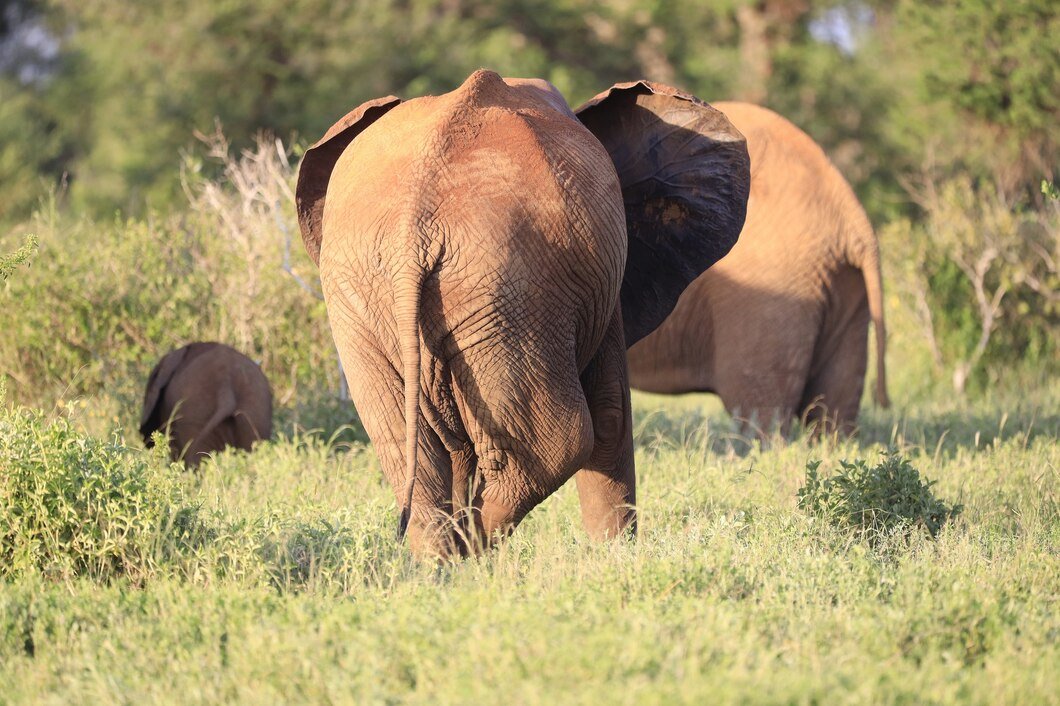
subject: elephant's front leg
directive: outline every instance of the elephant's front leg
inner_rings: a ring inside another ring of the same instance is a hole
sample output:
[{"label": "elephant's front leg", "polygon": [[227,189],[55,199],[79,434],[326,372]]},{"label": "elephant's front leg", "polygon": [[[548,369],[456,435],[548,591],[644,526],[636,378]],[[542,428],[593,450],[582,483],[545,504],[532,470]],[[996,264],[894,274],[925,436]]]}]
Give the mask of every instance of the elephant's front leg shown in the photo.
[{"label": "elephant's front leg", "polygon": [[621,316],[616,306],[614,318],[596,354],[582,374],[581,379],[593,424],[594,440],[593,451],[586,466],[575,474],[585,528],[592,539],[602,540],[621,535],[627,528],[636,533],[635,477],[630,394]]}]

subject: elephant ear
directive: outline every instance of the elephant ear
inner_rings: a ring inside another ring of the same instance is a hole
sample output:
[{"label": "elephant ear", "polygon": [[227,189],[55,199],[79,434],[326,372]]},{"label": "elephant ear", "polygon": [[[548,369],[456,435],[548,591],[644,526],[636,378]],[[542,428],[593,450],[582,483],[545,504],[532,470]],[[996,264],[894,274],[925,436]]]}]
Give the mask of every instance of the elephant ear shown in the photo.
[{"label": "elephant ear", "polygon": [[299,169],[296,190],[296,204],[300,229],[304,245],[314,263],[319,264],[322,235],[321,226],[328,184],[333,170],[339,158],[348,145],[362,132],[383,115],[401,102],[398,97],[389,96],[368,101],[354,109],[329,128],[325,135],[306,151]]},{"label": "elephant ear", "polygon": [[577,117],[599,140],[611,156],[621,184],[628,235],[628,253],[620,297],[627,348],[653,331],[672,311],[685,287],[731,250],[743,226],[749,190],[749,158],[744,137],[723,114],[689,94],[662,84],[646,81],[617,84],[577,109]]},{"label": "elephant ear", "polygon": [[164,390],[176,372],[184,362],[190,347],[184,346],[165,355],[153,368],[148,379],[139,430],[148,448],[154,446],[151,437],[162,425],[160,406],[162,402]]}]

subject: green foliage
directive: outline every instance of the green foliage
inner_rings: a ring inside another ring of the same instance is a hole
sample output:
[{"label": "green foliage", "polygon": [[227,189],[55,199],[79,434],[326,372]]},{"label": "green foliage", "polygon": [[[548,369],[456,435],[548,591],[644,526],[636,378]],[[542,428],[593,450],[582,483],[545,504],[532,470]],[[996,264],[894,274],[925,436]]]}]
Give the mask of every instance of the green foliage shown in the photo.
[{"label": "green foliage", "polygon": [[19,266],[28,262],[38,250],[39,242],[35,235],[30,234],[26,236],[25,244],[13,252],[5,255],[0,255],[0,282],[7,280]]},{"label": "green foliage", "polygon": [[173,554],[195,545],[203,531],[197,508],[187,500],[179,482],[179,471],[126,448],[116,436],[104,441],[78,433],[64,417],[48,421],[41,412],[0,408],[0,577],[9,579],[37,571],[55,579],[82,576],[105,581],[122,576],[138,582]]},{"label": "green foliage", "polygon": [[[542,77],[553,81],[574,101],[584,100],[614,82],[648,74],[682,81],[713,94],[727,93],[726,65],[702,56],[698,35],[719,18],[688,1],[614,8],[597,0],[493,2],[424,0],[334,3],[317,0],[237,0],[221,3],[186,0],[176,3],[123,5],[75,0],[57,0],[49,5],[49,16],[59,31],[65,31],[66,64],[47,91],[80,106],[76,125],[64,121],[58,132],[75,134],[80,150],[63,166],[73,174],[72,192],[75,203],[103,214],[117,205],[139,213],[143,203],[162,209],[180,196],[174,167],[179,151],[194,149],[193,132],[209,132],[218,119],[240,148],[249,146],[259,129],[312,141],[358,102],[389,93],[411,96],[449,91],[483,65],[509,75]],[[670,52],[690,52],[688,75],[674,77]]]},{"label": "green foliage", "polygon": [[[835,2],[703,3],[692,0],[632,0],[618,4],[599,0],[387,0],[338,4],[314,0],[244,0],[122,4],[77,0],[54,0],[38,8],[63,50],[54,76],[27,85],[0,75],[0,181],[8,197],[0,206],[0,220],[26,217],[43,183],[71,175],[70,202],[97,215],[165,210],[179,201],[178,154],[197,150],[194,132],[208,133],[219,119],[238,148],[250,147],[259,129],[309,142],[355,104],[383,94],[413,96],[450,90],[482,65],[513,76],[538,76],[554,82],[575,105],[614,82],[644,77],[677,84],[706,99],[749,99],[779,109],[818,139],[853,183],[873,217],[912,214],[899,186],[928,167],[947,177],[968,169],[977,177],[1003,171],[1007,188],[1037,187],[1037,177],[1056,163],[1056,144],[1048,128],[1057,121],[1058,52],[1049,38],[1056,33],[1057,15],[1047,0],[1007,3]],[[813,23],[834,23],[844,17],[855,44],[851,54],[813,35]]]},{"label": "green foliage", "polygon": [[0,185],[4,195],[0,202],[0,224],[27,217],[38,203],[49,178],[58,180],[60,174],[55,173],[62,156],[62,147],[59,128],[48,104],[36,89],[22,86],[0,74]]},{"label": "green foliage", "polygon": [[[183,467],[169,463],[163,443],[151,454],[128,447],[117,431],[104,441],[78,430],[66,415],[48,420],[43,413],[17,407],[0,407],[0,580],[39,575],[50,580],[69,580],[82,577],[105,583],[120,579],[136,584],[166,576],[211,578],[252,577],[282,590],[294,590],[324,580],[342,583],[357,580],[364,562],[389,550],[379,546],[382,540],[391,543],[392,531],[352,533],[356,523],[305,519],[267,509],[238,520],[203,511],[202,504],[189,490]],[[313,437],[303,442],[302,456],[325,448]]]},{"label": "green foliage", "polygon": [[[573,483],[531,513],[508,542],[486,556],[449,566],[417,566],[394,540],[395,502],[370,449],[360,443],[341,451],[307,435],[263,445],[252,454],[222,453],[193,473],[174,473],[185,499],[212,528],[201,543],[148,567],[144,577],[51,576],[36,569],[0,579],[0,679],[8,703],[117,701],[480,703],[502,694],[517,703],[713,703],[784,702],[920,703],[928,693],[935,704],[1048,702],[1060,687],[1057,597],[1060,556],[1060,476],[1042,470],[1060,466],[1059,384],[1053,381],[1047,393],[963,406],[946,395],[898,413],[866,410],[860,440],[822,446],[803,439],[737,456],[724,451],[722,418],[701,415],[704,397],[634,397],[634,413],[660,422],[636,439],[641,523],[637,540],[594,545],[585,538]],[[943,532],[932,542],[924,531],[893,544],[887,557],[792,506],[811,454],[830,468],[842,458],[873,455],[894,435],[909,463],[939,480],[931,491],[963,499],[961,531]],[[162,460],[126,450],[123,467],[147,461],[167,470]]]},{"label": "green foliage", "polygon": [[966,385],[979,388],[1005,370],[1022,364],[1050,373],[1060,371],[1060,273],[1056,265],[1060,247],[1060,211],[1052,203],[1034,209],[1005,196],[999,188],[986,184],[976,184],[966,177],[926,186],[921,201],[925,216],[919,223],[899,219],[881,230],[882,248],[895,267],[892,281],[913,308],[932,353],[938,372],[951,371],[957,392],[964,392]]},{"label": "green foliage", "polygon": [[898,17],[922,63],[924,87],[930,94],[946,96],[956,107],[992,124],[1012,128],[1021,136],[1044,133],[1055,128],[1054,120],[1060,112],[1060,97],[1054,89],[1060,82],[1060,49],[1052,39],[1060,30],[1060,17],[1050,0],[1015,0],[999,3],[982,0],[960,0],[956,2],[917,2],[910,0],[898,3]]},{"label": "green foliage", "polygon": [[895,4],[891,43],[903,80],[900,120],[893,121],[892,130],[906,132],[905,142],[918,164],[911,164],[906,177],[925,169],[937,181],[965,174],[1002,186],[1007,192],[1037,200],[1037,184],[1043,173],[1052,178],[1059,161],[1055,125],[1060,115],[1060,97],[1054,87],[1060,83],[1060,49],[1052,39],[1060,29],[1060,15],[1050,0],[1016,0],[999,4],[985,0],[960,0],[956,2],[924,2],[904,0]]},{"label": "green foliage", "polygon": [[839,471],[824,479],[817,473],[822,461],[807,462],[805,483],[797,493],[799,507],[843,529],[856,530],[874,543],[898,531],[905,532],[920,528],[935,538],[946,522],[956,517],[961,511],[961,505],[950,506],[936,497],[931,489],[935,481],[923,482],[918,470],[896,450],[884,454],[878,464],[871,466],[863,459],[853,461],[839,460]]},{"label": "green foliage", "polygon": [[[147,373],[166,351],[195,340],[217,340],[233,345],[261,363],[281,407],[297,390],[314,400],[338,389],[336,357],[322,301],[304,289],[282,268],[285,263],[316,287],[314,268],[302,249],[293,213],[293,200],[287,184],[292,172],[272,141],[262,141],[253,152],[217,159],[225,171],[215,182],[190,172],[184,176],[193,204],[185,213],[136,219],[88,220],[59,215],[53,208],[38,213],[33,224],[42,244],[33,268],[9,280],[4,298],[20,305],[3,309],[4,336],[0,337],[0,372],[11,375],[14,399],[50,409],[60,397],[107,393],[120,400],[122,427],[135,428]],[[300,421],[298,407],[283,414],[291,424]],[[354,413],[347,407],[342,423],[351,422]]]}]

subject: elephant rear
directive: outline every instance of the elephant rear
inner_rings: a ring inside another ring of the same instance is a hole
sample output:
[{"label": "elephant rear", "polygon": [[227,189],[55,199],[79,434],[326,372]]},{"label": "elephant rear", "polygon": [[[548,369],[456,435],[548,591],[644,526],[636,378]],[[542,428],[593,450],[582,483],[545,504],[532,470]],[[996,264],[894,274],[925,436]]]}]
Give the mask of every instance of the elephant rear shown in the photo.
[{"label": "elephant rear", "polygon": [[[414,544],[435,524],[426,509],[458,503],[476,469],[497,489],[486,492],[480,510],[489,525],[514,522],[528,509],[509,502],[546,476],[549,492],[585,462],[593,446],[592,422],[579,378],[612,323],[625,259],[626,241],[618,180],[608,154],[587,130],[552,104],[517,94],[499,78],[482,77],[450,95],[397,106],[342,154],[334,166],[322,220],[321,279],[344,366],[351,372],[351,393],[401,503],[423,509],[412,521]],[[417,467],[445,468],[440,479],[418,477],[413,489],[408,482]],[[549,438],[549,449],[536,448],[531,439]],[[491,498],[500,508],[496,520],[489,519]],[[569,190],[571,179],[586,185]]]},{"label": "elephant rear", "polygon": [[751,163],[751,188],[747,216],[739,241],[729,254],[690,285],[663,326],[629,351],[631,380],[637,388],[664,393],[706,391],[719,393],[730,413],[761,434],[777,421],[785,429],[792,418],[805,414],[850,429],[857,416],[867,360],[866,331],[870,319],[875,325],[877,362],[877,401],[886,407],[885,338],[878,246],[870,225],[854,193],[818,145],[797,127],[770,110],[742,103],[715,103],[747,137]]},{"label": "elephant rear", "polygon": [[231,446],[249,451],[255,441],[270,438],[272,431],[272,396],[268,382],[258,365],[231,347],[216,343],[193,343],[167,353],[149,375],[140,431],[148,448],[153,445],[152,433],[161,429],[168,433],[172,459],[183,457],[188,466],[196,466],[206,454]]},{"label": "elephant rear", "polygon": [[[746,151],[741,138],[716,110],[672,89],[642,82],[617,86],[588,103],[576,117],[552,85],[535,79],[508,79],[480,70],[452,93],[403,102],[391,97],[366,102],[346,115],[303,157],[297,188],[299,220],[308,253],[318,262],[330,321],[357,408],[400,506],[399,536],[407,526],[413,550],[429,554],[468,551],[513,529],[527,512],[577,472],[586,527],[594,537],[614,536],[632,524],[634,496],[631,420],[623,347],[657,325],[688,282],[730,247],[742,222],[746,195]],[[688,184],[695,173],[704,175],[715,188]],[[625,255],[634,242],[642,254],[632,266]],[[639,138],[633,151],[622,142],[631,132]],[[683,244],[696,256],[676,259]],[[705,221],[713,227],[705,237],[697,225]]]}]

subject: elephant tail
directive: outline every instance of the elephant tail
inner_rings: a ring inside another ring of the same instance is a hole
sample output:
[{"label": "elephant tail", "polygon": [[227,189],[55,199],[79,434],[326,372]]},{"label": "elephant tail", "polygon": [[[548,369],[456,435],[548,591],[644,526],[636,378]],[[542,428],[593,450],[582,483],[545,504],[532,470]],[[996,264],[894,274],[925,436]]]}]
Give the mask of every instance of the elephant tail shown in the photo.
[{"label": "elephant tail", "polygon": [[419,262],[419,258],[410,258],[409,268],[398,284],[397,313],[396,317],[400,352],[403,363],[406,438],[405,453],[406,464],[405,485],[401,499],[401,507],[397,537],[400,542],[405,536],[411,516],[413,495],[417,468],[419,413],[421,390],[421,351],[419,333],[422,288],[428,272]]},{"label": "elephant tail", "polygon": [[[215,432],[221,423],[236,414],[238,405],[235,392],[226,384],[218,390],[214,412],[205,424],[196,432],[192,444],[201,443],[208,439],[211,434]],[[191,463],[197,463],[200,459],[192,458]]]},{"label": "elephant tail", "polygon": [[888,408],[890,404],[886,380],[885,350],[886,346],[886,330],[884,320],[881,266],[878,245],[872,233],[871,226],[867,226],[871,244],[866,250],[868,256],[864,258],[861,267],[866,288],[870,315],[875,333],[877,371],[876,381],[875,398],[878,405],[883,408]]}]

